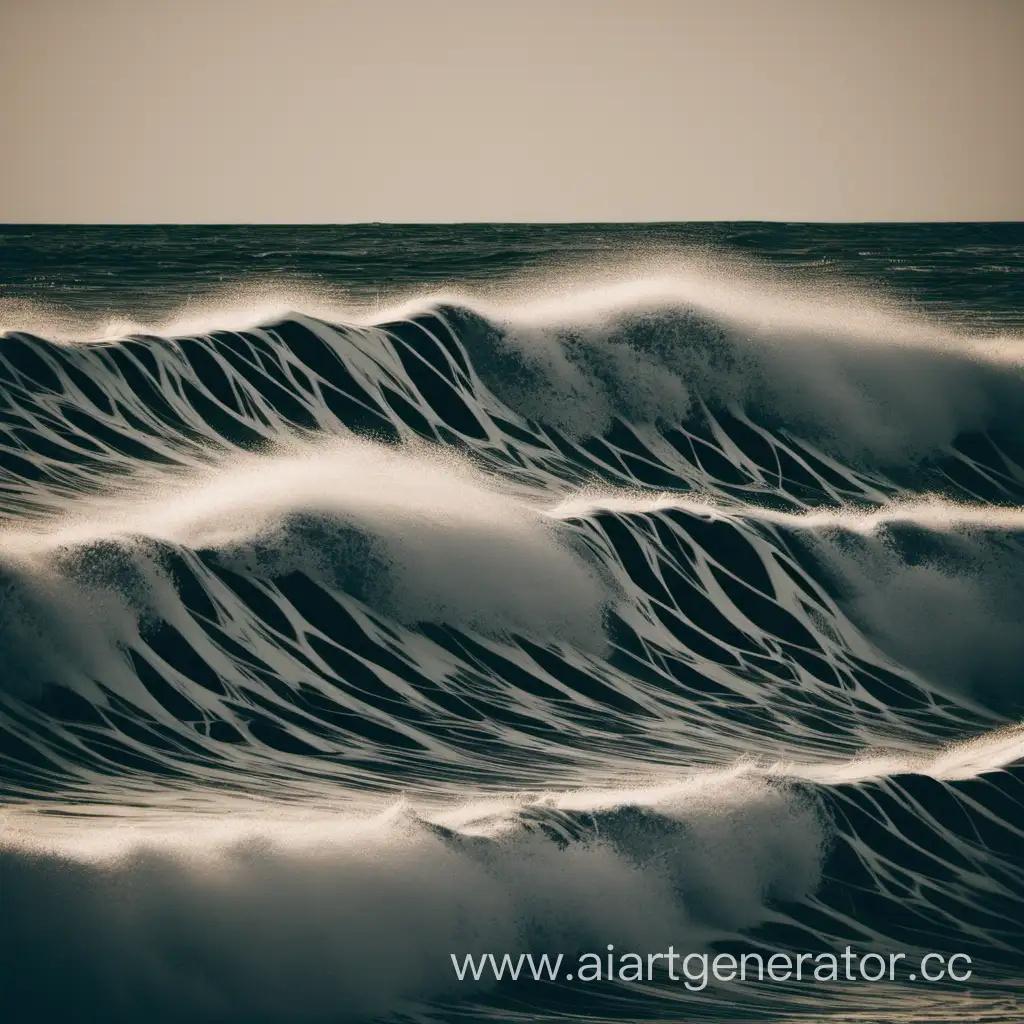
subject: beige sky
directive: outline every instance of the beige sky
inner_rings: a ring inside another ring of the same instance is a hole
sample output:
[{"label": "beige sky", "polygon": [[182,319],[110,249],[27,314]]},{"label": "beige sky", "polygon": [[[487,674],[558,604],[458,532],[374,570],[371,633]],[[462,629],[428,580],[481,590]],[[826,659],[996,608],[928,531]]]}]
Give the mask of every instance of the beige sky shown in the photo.
[{"label": "beige sky", "polygon": [[172,222],[555,221],[734,219],[809,220],[1024,219],[1024,0],[0,0],[0,221]]}]

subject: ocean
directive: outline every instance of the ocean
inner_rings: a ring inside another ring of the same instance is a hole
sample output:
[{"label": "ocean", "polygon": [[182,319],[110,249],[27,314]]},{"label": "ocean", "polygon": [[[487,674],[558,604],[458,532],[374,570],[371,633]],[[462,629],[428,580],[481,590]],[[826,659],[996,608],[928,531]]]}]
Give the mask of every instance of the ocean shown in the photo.
[{"label": "ocean", "polygon": [[[1024,226],[1017,224],[835,225],[735,223],[630,225],[0,226],[0,994],[10,1023],[282,1024],[510,1021],[863,1022],[1020,1021],[1024,983]],[[825,963],[852,948],[870,968],[849,975],[695,980],[702,956]],[[458,976],[465,957],[564,957],[558,978]],[[621,965],[673,949],[692,973],[631,975]]]}]

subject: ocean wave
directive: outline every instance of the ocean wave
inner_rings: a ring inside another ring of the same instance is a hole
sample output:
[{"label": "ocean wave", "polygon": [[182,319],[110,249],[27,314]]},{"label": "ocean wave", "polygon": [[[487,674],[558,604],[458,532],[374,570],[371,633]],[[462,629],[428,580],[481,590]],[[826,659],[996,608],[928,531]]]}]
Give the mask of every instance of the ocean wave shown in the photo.
[{"label": "ocean wave", "polygon": [[[647,789],[537,794],[472,802],[425,817],[404,803],[379,811],[317,813],[292,807],[232,808],[213,796],[209,812],[182,823],[182,814],[129,813],[82,834],[66,819],[42,824],[15,817],[1,857],[13,897],[7,901],[4,942],[20,951],[22,987],[33,989],[55,962],[88,982],[86,991],[50,989],[34,1000],[58,1017],[85,998],[91,1011],[107,1019],[202,1020],[320,1020],[343,1005],[349,1020],[369,1019],[411,1003],[481,994],[439,967],[439,955],[542,948],[571,955],[603,948],[705,950],[731,940],[755,951],[782,940],[809,950],[839,948],[852,927],[861,949],[966,950],[993,977],[1013,977],[1019,951],[1024,878],[1013,857],[1021,832],[1005,812],[1022,806],[1020,774],[942,784],[926,773],[827,786],[786,775],[733,769]],[[43,943],[38,931],[50,908],[62,926]]]},{"label": "ocean wave", "polygon": [[[782,941],[973,949],[1001,982],[1014,976],[1023,885],[1019,841],[1024,583],[1024,379],[1011,344],[998,352],[886,312],[817,310],[656,282],[531,302],[421,302],[358,323],[303,312],[203,331],[142,333],[70,345],[15,331],[0,339],[0,750],[8,827],[3,870],[17,894],[3,940],[18,947],[23,1001],[72,1013],[41,981],[55,956],[80,980],[66,998],[91,1000],[109,1019],[198,1020],[319,1020],[342,1003],[365,1018],[452,996],[436,958],[461,949]],[[39,927],[59,909],[65,926],[44,942]]]}]

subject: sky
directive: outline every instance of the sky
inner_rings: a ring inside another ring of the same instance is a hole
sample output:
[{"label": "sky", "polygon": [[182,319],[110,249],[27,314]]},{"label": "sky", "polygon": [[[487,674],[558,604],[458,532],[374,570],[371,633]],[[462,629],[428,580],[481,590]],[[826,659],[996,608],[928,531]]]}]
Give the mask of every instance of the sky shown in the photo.
[{"label": "sky", "polygon": [[782,220],[1024,220],[1024,0],[0,0],[0,222],[348,223],[355,222]]}]

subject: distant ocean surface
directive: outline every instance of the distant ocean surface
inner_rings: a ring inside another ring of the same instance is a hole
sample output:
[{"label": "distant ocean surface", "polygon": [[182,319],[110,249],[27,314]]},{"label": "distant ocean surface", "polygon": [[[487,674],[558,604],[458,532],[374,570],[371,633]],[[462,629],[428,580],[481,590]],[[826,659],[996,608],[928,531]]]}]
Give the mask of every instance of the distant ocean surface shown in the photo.
[{"label": "distant ocean surface", "polygon": [[[0,227],[0,992],[6,1021],[292,1024],[505,1021],[1017,1021],[1024,1007],[1024,224],[823,225],[737,224],[594,225]],[[603,952],[619,952],[896,953],[970,956],[971,981],[714,981],[697,993],[676,981],[458,981],[450,955]]]},{"label": "distant ocean surface", "polygon": [[497,284],[568,267],[616,268],[642,254],[678,255],[681,250],[752,259],[811,278],[822,285],[854,281],[898,297],[901,302],[986,333],[1023,326],[1024,227],[1020,223],[847,225],[754,223],[671,223],[667,224],[521,225],[406,225],[376,224],[341,226],[0,226],[0,299],[28,299],[102,316],[126,312],[142,318],[167,315],[239,283],[275,288],[322,286],[365,301],[399,293],[429,297],[438,290]]}]

